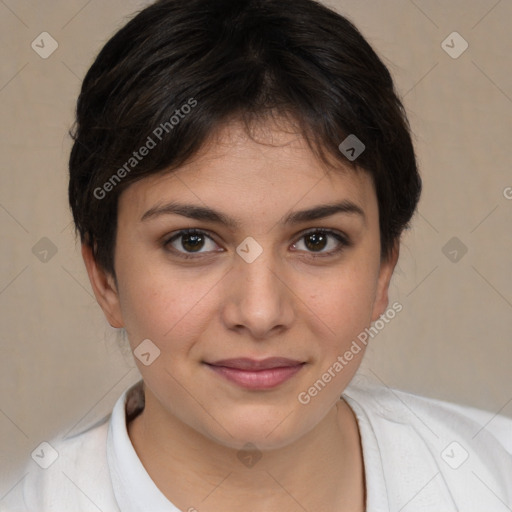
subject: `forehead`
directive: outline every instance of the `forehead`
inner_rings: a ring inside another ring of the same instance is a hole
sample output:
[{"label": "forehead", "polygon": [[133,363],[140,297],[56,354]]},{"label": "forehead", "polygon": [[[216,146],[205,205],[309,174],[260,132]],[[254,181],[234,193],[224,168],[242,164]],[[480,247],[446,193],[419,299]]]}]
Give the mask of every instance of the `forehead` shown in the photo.
[{"label": "forehead", "polygon": [[295,132],[289,125],[262,124],[255,126],[249,135],[241,124],[234,122],[225,125],[214,134],[195,156],[179,169],[150,176],[132,184],[121,195],[119,201],[119,217],[141,218],[148,209],[160,203],[175,200],[232,212],[232,217],[238,217],[241,212],[252,213],[252,221],[257,220],[255,215],[269,216],[270,212],[279,210],[280,214],[295,207],[300,208],[321,203],[349,200],[357,204],[371,215],[375,206],[376,197],[372,179],[369,174],[361,169],[356,170],[340,162],[334,170],[329,168],[315,156],[303,137]]}]

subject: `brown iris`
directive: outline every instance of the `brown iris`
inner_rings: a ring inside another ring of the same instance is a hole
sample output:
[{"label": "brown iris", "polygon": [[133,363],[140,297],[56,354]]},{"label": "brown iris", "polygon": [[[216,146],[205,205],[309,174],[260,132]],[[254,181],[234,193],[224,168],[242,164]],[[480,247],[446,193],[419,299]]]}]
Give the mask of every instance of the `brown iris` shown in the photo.
[{"label": "brown iris", "polygon": [[187,234],[182,234],[182,244],[183,248],[190,252],[193,252],[201,249],[204,244],[204,237],[202,234],[194,233]]},{"label": "brown iris", "polygon": [[315,251],[324,249],[326,245],[328,237],[325,233],[318,232],[316,233],[312,233],[305,236],[305,244],[308,249]]}]

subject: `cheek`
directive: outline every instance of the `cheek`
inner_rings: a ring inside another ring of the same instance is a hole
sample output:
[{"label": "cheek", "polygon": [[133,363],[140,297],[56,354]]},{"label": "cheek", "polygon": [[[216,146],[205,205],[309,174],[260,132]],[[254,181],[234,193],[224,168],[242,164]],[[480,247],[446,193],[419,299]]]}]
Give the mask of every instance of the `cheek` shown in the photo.
[{"label": "cheek", "polygon": [[338,271],[334,271],[321,282],[317,282],[318,288],[313,294],[308,286],[308,279],[303,279],[303,296],[308,297],[308,309],[313,312],[319,329],[323,328],[324,332],[328,334],[326,338],[332,340],[333,345],[339,345],[341,340],[345,342],[349,341],[370,324],[374,301],[376,295],[378,271],[377,265],[369,262],[365,264],[364,260],[359,260],[359,262],[346,267],[340,267]]},{"label": "cheek", "polygon": [[183,272],[170,272],[168,266],[147,264],[146,268],[131,268],[127,265],[120,277],[123,287],[120,291],[120,304],[126,330],[133,350],[143,339],[150,339],[164,352],[176,355],[188,352],[194,343],[207,328],[219,303],[218,288],[222,281],[222,274],[218,272],[203,273]]}]

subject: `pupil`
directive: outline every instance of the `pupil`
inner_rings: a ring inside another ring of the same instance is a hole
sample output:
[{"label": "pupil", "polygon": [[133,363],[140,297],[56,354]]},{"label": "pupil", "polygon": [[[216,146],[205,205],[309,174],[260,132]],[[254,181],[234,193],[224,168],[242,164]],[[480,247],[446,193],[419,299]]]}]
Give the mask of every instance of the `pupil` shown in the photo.
[{"label": "pupil", "polygon": [[[321,250],[325,248],[327,237],[322,233],[312,233],[314,234],[307,235],[306,238],[306,245],[308,249],[315,250]],[[320,241],[321,247],[317,245],[314,245],[319,243]],[[309,241],[313,241],[313,244],[310,244]]]},{"label": "pupil", "polygon": [[187,250],[194,251],[201,248],[202,244],[202,236],[199,234],[185,234],[184,236],[183,234],[182,246]]}]

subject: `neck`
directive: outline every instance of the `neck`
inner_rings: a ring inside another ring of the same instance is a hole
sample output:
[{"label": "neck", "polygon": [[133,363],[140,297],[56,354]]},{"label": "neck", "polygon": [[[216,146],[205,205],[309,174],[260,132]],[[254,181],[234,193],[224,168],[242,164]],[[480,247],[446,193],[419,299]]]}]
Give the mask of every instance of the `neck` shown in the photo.
[{"label": "neck", "polygon": [[155,397],[146,388],[146,402],[143,412],[128,424],[128,433],[136,452],[149,475],[163,494],[181,510],[197,510],[213,512],[246,509],[249,502],[252,512],[274,510],[307,511],[340,510],[364,510],[364,469],[358,427],[354,414],[344,400],[339,400],[319,424],[301,438],[282,448],[263,452],[242,452],[219,444],[162,410]]}]

